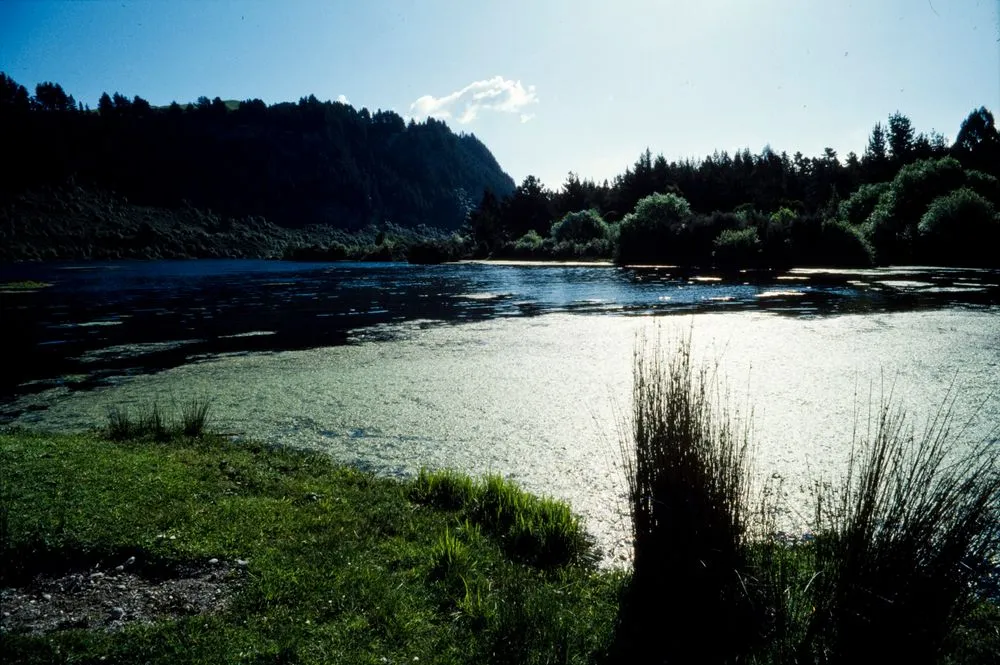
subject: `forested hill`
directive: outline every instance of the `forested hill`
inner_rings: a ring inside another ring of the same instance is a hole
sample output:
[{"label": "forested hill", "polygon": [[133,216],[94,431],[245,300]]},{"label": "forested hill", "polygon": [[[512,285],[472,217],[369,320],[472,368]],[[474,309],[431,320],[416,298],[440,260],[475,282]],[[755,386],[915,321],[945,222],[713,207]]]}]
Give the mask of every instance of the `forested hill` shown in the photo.
[{"label": "forested hill", "polygon": [[38,84],[34,93],[0,73],[0,135],[8,174],[0,186],[8,194],[64,183],[113,192],[137,204],[167,208],[189,206],[233,217],[259,216],[288,228],[324,223],[348,230],[385,222],[404,227],[423,225],[457,230],[488,189],[504,197],[514,190],[514,183],[475,135],[455,134],[441,121],[408,122],[392,111],[368,111],[337,102],[321,102],[313,96],[269,106],[257,99],[236,103],[202,97],[194,104],[153,107],[139,96],[103,95],[96,110],[82,107],[56,83]]}]

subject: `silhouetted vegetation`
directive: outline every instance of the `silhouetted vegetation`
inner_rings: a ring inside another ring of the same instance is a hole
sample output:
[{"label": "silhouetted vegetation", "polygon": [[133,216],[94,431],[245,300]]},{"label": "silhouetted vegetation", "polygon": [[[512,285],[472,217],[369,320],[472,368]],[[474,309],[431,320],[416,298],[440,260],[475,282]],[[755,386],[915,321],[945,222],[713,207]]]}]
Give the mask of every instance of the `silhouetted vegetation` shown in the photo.
[{"label": "silhouetted vegetation", "polygon": [[[748,651],[755,630],[753,604],[741,575],[746,575],[751,538],[750,459],[745,429],[719,409],[717,389],[707,368],[700,368],[692,361],[689,343],[683,343],[676,354],[665,358],[658,349],[639,348],[635,357],[631,429],[622,442],[628,488],[628,503],[632,519],[633,572],[621,604],[617,641],[619,662],[732,663]],[[725,635],[716,634],[708,627],[725,628]]]},{"label": "silhouetted vegetation", "polygon": [[406,260],[413,246],[424,245],[443,248],[449,258],[464,252],[464,240],[455,234],[428,227],[405,228],[390,223],[349,231],[326,225],[292,228],[275,225],[260,217],[232,218],[188,206],[165,208],[135,205],[121,197],[73,186],[34,189],[13,197],[0,207],[0,261],[75,259],[107,260],[112,259],[250,258],[285,259],[307,261],[364,260]]},{"label": "silhouetted vegetation", "polygon": [[171,418],[164,408],[157,403],[139,406],[133,410],[125,406],[109,408],[104,432],[110,440],[117,441],[146,438],[162,441],[181,435],[187,437],[200,437],[205,433],[211,404],[206,400],[190,400],[180,407],[175,417]]},{"label": "silhouetted vegetation", "polygon": [[853,448],[846,475],[835,484],[817,484],[815,518],[807,538],[788,538],[775,531],[776,516],[784,510],[771,486],[756,484],[745,425],[728,410],[713,369],[692,362],[689,340],[682,340],[672,356],[663,356],[660,349],[638,348],[635,365],[632,414],[623,434],[623,447],[633,525],[633,571],[622,597],[613,653],[624,663],[884,663],[993,662],[998,647],[997,562],[1000,555],[1000,473],[993,440],[963,442],[953,433],[946,408],[917,436],[890,402],[874,408],[871,430]]},{"label": "silhouetted vegetation", "polygon": [[574,253],[562,245],[544,242],[572,213],[587,213],[608,223],[609,253],[625,264],[656,263],[705,268],[784,267],[794,265],[857,266],[918,261],[945,264],[998,265],[1000,258],[984,254],[1000,224],[995,212],[963,195],[963,211],[972,212],[976,221],[969,223],[955,221],[966,212],[943,214],[944,201],[937,205],[933,217],[941,220],[934,233],[952,236],[946,245],[924,240],[919,224],[934,202],[945,196],[950,210],[958,211],[949,195],[966,186],[995,208],[1000,204],[1000,142],[991,112],[982,107],[969,114],[952,146],[938,133],[917,133],[909,119],[898,112],[873,128],[864,154],[839,158],[836,151],[827,147],[821,157],[780,154],[766,146],[759,154],[716,152],[704,159],[671,162],[646,150],[631,168],[609,182],[582,181],[572,172],[558,191],[545,190],[531,175],[505,199],[488,192],[470,218],[469,232],[480,256],[556,257]]},{"label": "silhouetted vegetation", "polygon": [[838,492],[823,499],[817,509],[817,538],[812,552],[817,575],[809,596],[814,608],[800,651],[821,662],[844,663],[899,661],[912,663],[937,661],[956,628],[982,603],[988,588],[985,584],[1000,552],[1000,475],[993,441],[980,442],[959,453],[955,448],[947,413],[939,413],[922,435],[914,434],[899,411],[886,403],[876,412],[874,430],[857,448]]},{"label": "silhouetted vegetation", "polygon": [[190,206],[233,218],[262,217],[280,226],[298,228],[320,223],[348,230],[389,222],[405,228],[426,225],[452,230],[459,228],[487,189],[504,196],[515,186],[475,135],[454,134],[443,121],[408,122],[392,111],[371,111],[307,96],[294,103],[266,105],[258,99],[233,103],[202,97],[193,104],[153,107],[140,97],[103,94],[95,111],[80,107],[58,84],[40,83],[34,95],[5,75],[0,74],[0,136],[8,169],[0,190],[7,195],[70,181],[84,187],[114,192],[137,204],[166,208]]},{"label": "silhouetted vegetation", "polygon": [[[873,127],[863,154],[841,157],[830,147],[814,158],[764,148],[758,153],[717,151],[701,160],[670,161],[646,150],[630,168],[610,181],[595,183],[571,173],[557,191],[549,190],[532,174],[515,186],[475,135],[455,135],[442,121],[406,122],[394,112],[360,109],[307,96],[294,103],[266,105],[261,100],[231,101],[201,97],[194,103],[154,107],[140,97],[104,93],[93,112],[53,82],[40,83],[33,93],[0,73],[0,135],[11,170],[0,186],[0,215],[6,259],[216,256],[263,256],[315,260],[363,259],[438,262],[462,258],[614,258],[624,264],[658,263],[695,268],[779,268],[795,265],[853,266],[898,263],[998,265],[998,254],[983,250],[996,240],[1000,223],[1000,139],[992,113],[982,106],[968,114],[951,145],[938,132],[917,132],[909,118],[898,111]],[[108,221],[108,210],[92,210],[87,197],[119,200],[127,224]],[[368,242],[366,237],[390,229],[419,231],[405,242]],[[62,205],[30,205],[55,190]]]}]

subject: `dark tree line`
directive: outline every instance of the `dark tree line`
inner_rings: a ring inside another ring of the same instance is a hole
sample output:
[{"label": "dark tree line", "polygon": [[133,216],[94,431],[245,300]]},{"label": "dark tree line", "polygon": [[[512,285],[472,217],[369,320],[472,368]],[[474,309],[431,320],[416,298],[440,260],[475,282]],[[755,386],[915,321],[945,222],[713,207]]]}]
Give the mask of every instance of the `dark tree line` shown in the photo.
[{"label": "dark tree line", "polygon": [[140,97],[103,93],[95,111],[78,103],[56,83],[39,83],[34,95],[5,75],[0,73],[0,135],[8,164],[15,166],[0,187],[10,193],[66,181],[113,191],[141,204],[169,207],[189,205],[233,216],[262,215],[279,224],[296,227],[319,223],[348,228],[390,222],[404,226],[428,225],[451,230],[460,227],[487,189],[505,197],[515,186],[475,135],[456,135],[442,121],[408,122],[392,111],[370,111],[307,96],[294,103],[267,105],[259,99],[232,102],[202,97],[192,104],[154,107]]},{"label": "dark tree line", "polygon": [[[947,235],[940,222],[923,224],[923,217],[935,199],[965,187],[976,199],[963,195],[948,205],[939,204],[935,211],[956,210],[960,199],[963,220],[975,206],[977,219],[987,220],[977,232],[1000,239],[993,227],[1000,198],[996,177],[1000,174],[1000,138],[991,112],[981,107],[968,115],[951,145],[940,132],[917,132],[909,118],[898,112],[873,127],[864,154],[849,153],[843,160],[832,147],[815,157],[775,152],[768,146],[755,155],[747,149],[731,154],[717,151],[701,160],[670,161],[646,150],[633,165],[609,182],[596,183],[571,174],[558,190],[546,190],[534,176],[529,176],[506,198],[488,192],[470,218],[470,230],[480,255],[509,253],[530,256],[578,256],[616,250],[620,259],[701,265],[731,263],[751,264],[900,262],[923,259],[952,262],[996,263],[998,259],[980,256],[952,241],[947,257],[934,255],[928,228]],[[576,211],[592,210],[610,225],[603,244],[567,246],[552,234],[554,225]],[[670,213],[658,222],[636,221],[640,204],[655,195],[676,195],[685,214]],[[634,234],[638,225],[653,235]],[[922,181],[922,189],[907,184],[916,180]],[[897,203],[905,199],[919,203]]]}]

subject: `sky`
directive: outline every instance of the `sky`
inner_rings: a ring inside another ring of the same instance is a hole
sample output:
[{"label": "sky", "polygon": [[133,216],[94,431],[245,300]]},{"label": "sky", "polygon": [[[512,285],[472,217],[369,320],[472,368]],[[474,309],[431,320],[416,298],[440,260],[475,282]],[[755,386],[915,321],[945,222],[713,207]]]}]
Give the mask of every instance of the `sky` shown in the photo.
[{"label": "sky", "polygon": [[509,0],[489,3],[472,0],[328,0],[324,2],[126,1],[0,2],[0,70],[31,90],[41,81],[55,81],[78,100],[95,107],[102,92],[139,95],[155,105],[193,101],[200,96],[283,102],[309,95],[421,119],[431,115],[445,120],[453,130],[477,135],[491,150],[502,167],[518,182],[531,173],[555,190],[571,171],[597,182],[623,172],[647,148],[670,159],[701,158],[717,150],[763,149],[818,155],[829,145],[845,158],[849,151],[862,152],[873,125],[897,110],[910,117],[918,131],[938,130],[951,140],[970,111],[983,105],[1000,115],[1000,0],[608,0]]}]

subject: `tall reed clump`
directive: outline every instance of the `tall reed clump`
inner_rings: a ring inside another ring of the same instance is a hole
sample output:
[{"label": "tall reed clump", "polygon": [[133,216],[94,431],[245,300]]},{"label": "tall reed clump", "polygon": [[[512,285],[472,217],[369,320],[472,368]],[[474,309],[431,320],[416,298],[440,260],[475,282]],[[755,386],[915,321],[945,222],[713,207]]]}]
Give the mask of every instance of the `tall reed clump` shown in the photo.
[{"label": "tall reed clump", "polygon": [[982,601],[979,586],[985,581],[1000,552],[1000,441],[987,439],[958,451],[956,444],[961,438],[951,432],[949,409],[943,408],[921,435],[916,435],[890,399],[880,406],[866,438],[853,450],[847,474],[839,490],[817,504],[816,577],[812,597],[815,608],[802,648],[800,662],[843,663],[886,662],[930,663],[939,661],[944,643],[962,620]]},{"label": "tall reed clump", "polygon": [[1000,443],[995,436],[969,445],[965,431],[953,432],[949,408],[943,407],[921,435],[916,435],[890,397],[874,409],[867,435],[856,442],[843,480],[832,486],[818,486],[813,539],[800,541],[775,537],[775,517],[779,507],[765,485],[759,499],[755,496],[747,431],[726,407],[710,369],[692,362],[690,339],[683,339],[669,357],[640,343],[635,354],[632,414],[622,440],[633,529],[633,573],[621,599],[613,657],[620,662],[673,663],[804,663],[830,665],[895,662],[918,663],[954,662],[952,650],[971,653],[968,627],[985,606],[1000,557]]},{"label": "tall reed clump", "polygon": [[634,358],[633,409],[622,436],[622,450],[628,482],[628,497],[633,526],[633,574],[621,601],[616,648],[618,660],[634,662],[727,663],[748,652],[758,631],[744,576],[751,554],[751,462],[747,431],[726,407],[710,367],[693,363],[689,338],[681,340],[668,358],[658,346],[639,343]]}]

